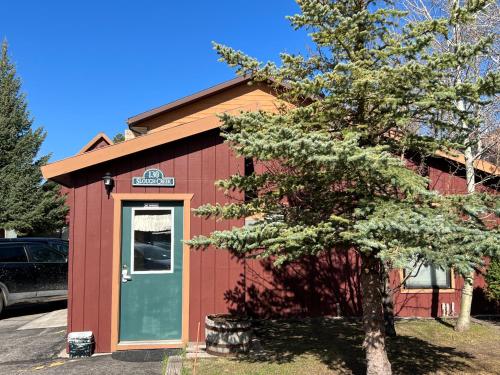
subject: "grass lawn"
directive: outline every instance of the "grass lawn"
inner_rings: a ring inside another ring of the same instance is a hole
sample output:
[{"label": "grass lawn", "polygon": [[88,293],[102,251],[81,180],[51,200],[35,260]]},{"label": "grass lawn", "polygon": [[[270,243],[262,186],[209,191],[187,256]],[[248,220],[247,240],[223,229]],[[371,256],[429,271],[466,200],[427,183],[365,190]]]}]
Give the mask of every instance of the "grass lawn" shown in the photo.
[{"label": "grass lawn", "polygon": [[[359,323],[329,319],[306,321],[266,322],[257,327],[256,334],[260,339],[262,349],[253,353],[235,358],[199,359],[196,373],[201,375],[240,374],[250,375],[295,374],[317,375],[326,374],[364,374],[365,370],[362,346],[363,333]],[[388,350],[394,374],[500,374],[500,329],[477,324],[473,324],[469,332],[461,334],[454,332],[451,322],[430,320],[397,321],[398,337],[388,339]],[[192,374],[192,360],[185,360],[183,374]]]}]

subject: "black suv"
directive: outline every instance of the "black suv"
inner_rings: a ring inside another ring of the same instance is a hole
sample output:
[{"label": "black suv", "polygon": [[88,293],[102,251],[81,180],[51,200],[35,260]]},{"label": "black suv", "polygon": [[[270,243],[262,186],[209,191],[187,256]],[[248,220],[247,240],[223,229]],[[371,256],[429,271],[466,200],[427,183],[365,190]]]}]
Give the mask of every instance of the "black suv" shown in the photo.
[{"label": "black suv", "polygon": [[0,314],[4,306],[25,302],[44,302],[67,299],[67,277],[68,267],[67,262],[68,242],[57,238],[17,238],[15,239],[0,239]]}]

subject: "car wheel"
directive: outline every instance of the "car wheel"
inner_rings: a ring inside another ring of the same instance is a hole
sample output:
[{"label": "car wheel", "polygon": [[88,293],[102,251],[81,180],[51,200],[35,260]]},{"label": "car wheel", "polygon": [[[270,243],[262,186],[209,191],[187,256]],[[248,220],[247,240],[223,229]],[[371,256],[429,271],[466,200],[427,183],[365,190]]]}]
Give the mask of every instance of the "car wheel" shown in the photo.
[{"label": "car wheel", "polygon": [[4,296],[2,290],[0,290],[0,314],[1,316],[4,305]]}]

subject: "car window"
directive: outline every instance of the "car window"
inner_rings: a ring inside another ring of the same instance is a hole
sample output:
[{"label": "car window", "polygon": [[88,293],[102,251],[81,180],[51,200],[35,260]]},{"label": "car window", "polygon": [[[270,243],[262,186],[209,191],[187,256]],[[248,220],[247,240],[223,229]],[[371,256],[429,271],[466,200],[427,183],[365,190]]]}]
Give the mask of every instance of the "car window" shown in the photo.
[{"label": "car window", "polygon": [[52,247],[56,249],[60,252],[66,255],[68,254],[69,245],[67,243],[61,242],[50,241],[49,244]]},{"label": "car window", "polygon": [[27,262],[27,256],[23,244],[0,244],[0,262]]},{"label": "car window", "polygon": [[43,263],[63,263],[67,261],[65,255],[52,248],[45,244],[39,243],[33,243],[29,244],[29,248],[31,256],[32,262]]}]

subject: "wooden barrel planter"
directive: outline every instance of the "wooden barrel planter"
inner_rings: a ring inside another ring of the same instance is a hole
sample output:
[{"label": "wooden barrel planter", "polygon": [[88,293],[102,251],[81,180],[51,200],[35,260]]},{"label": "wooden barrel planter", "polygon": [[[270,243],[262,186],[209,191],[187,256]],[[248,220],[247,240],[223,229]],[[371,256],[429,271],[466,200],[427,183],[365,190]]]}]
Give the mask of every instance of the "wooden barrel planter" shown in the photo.
[{"label": "wooden barrel planter", "polygon": [[206,316],[205,323],[206,352],[210,354],[221,356],[230,356],[239,353],[247,352],[250,346],[252,333],[251,322],[248,318],[237,317],[231,315],[217,314]]}]

